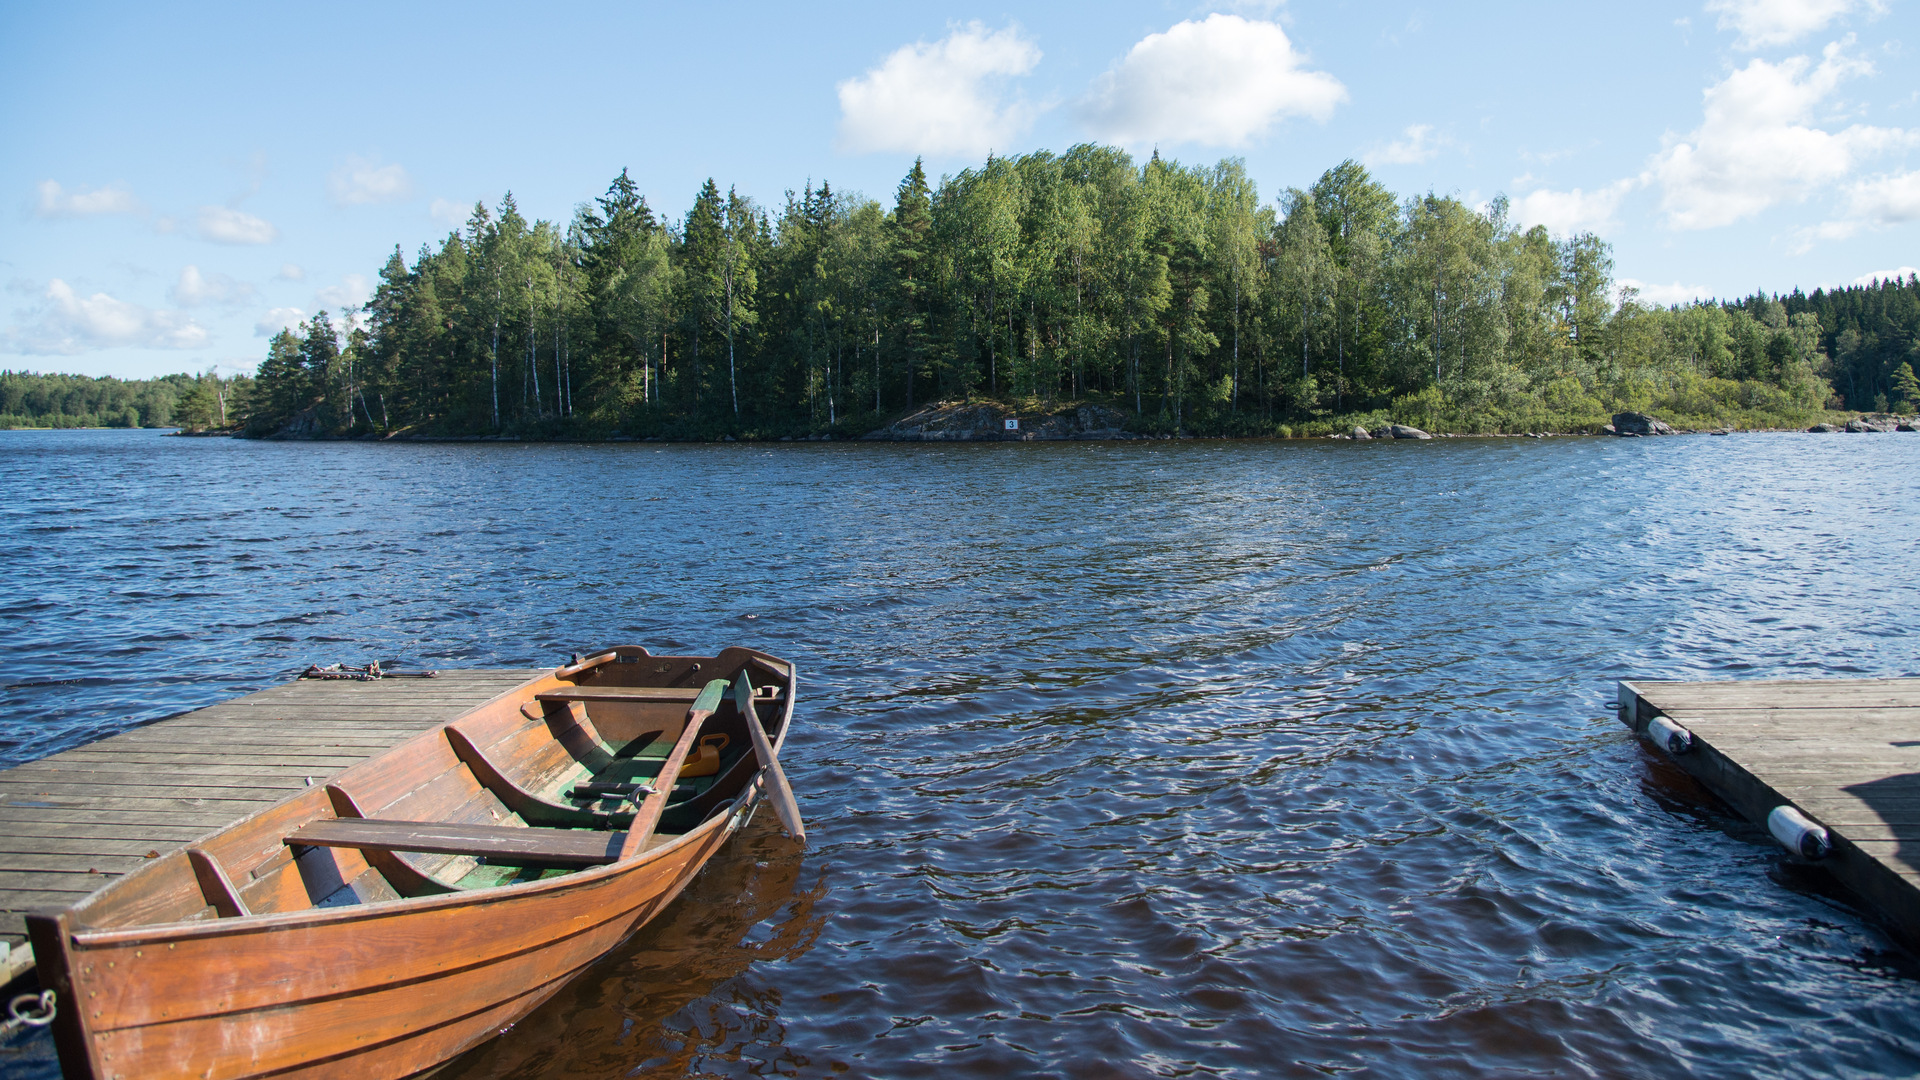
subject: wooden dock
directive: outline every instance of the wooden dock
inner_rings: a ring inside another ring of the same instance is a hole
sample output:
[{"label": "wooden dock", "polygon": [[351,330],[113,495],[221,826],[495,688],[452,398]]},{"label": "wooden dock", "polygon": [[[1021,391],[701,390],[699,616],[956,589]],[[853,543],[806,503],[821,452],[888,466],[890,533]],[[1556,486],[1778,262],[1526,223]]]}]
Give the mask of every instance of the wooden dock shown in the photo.
[{"label": "wooden dock", "polygon": [[68,906],[149,859],[203,837],[538,676],[546,670],[444,670],[434,678],[392,678],[375,681],[303,680],[240,697],[0,772],[0,940],[7,948],[0,967],[0,986],[33,966],[22,915],[31,909]]},{"label": "wooden dock", "polygon": [[1749,680],[1718,682],[1621,682],[1619,700],[1621,720],[1642,735],[1656,717],[1664,716],[1692,734],[1693,746],[1671,759],[1748,818],[1764,826],[1775,807],[1791,806],[1827,830],[1833,849],[1818,862],[1875,909],[1909,945],[1920,945],[1920,679],[1864,679],[1860,680]]}]

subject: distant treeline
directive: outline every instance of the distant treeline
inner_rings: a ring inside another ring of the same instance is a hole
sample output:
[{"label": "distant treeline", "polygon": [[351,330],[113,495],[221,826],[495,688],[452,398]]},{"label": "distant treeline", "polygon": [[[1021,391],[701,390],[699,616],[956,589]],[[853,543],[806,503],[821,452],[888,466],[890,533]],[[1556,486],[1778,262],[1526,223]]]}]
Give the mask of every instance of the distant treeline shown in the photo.
[{"label": "distant treeline", "polygon": [[1810,297],[1797,291],[1780,299],[1790,317],[1804,313],[1817,317],[1821,329],[1821,345],[1831,364],[1826,374],[1848,409],[1882,411],[1905,403],[1908,410],[1920,408],[1920,393],[1916,393],[1915,372],[1920,369],[1920,286],[1911,274],[1905,281],[1895,280],[1868,286],[1814,292]]},{"label": "distant treeline", "polygon": [[142,380],[0,371],[0,428],[153,427],[185,426],[200,429],[237,426],[249,414],[245,401],[251,378],[222,378],[212,374],[200,375],[178,374]]},{"label": "distant treeline", "polygon": [[344,334],[325,313],[272,339],[243,412],[250,433],[758,437],[867,431],[913,406],[984,395],[1033,407],[1096,400],[1126,411],[1140,431],[1234,434],[1312,433],[1389,419],[1453,432],[1595,428],[1617,409],[1650,411],[1679,424],[1801,425],[1831,409],[1897,407],[1920,334],[1920,283],[1913,279],[1831,291],[1658,308],[1616,289],[1609,246],[1590,234],[1561,239],[1510,222],[1504,197],[1480,209],[1443,195],[1398,198],[1351,160],[1265,204],[1239,161],[1190,168],[1156,155],[1141,165],[1117,148],[1083,144],[1064,153],[993,159],[931,185],[917,161],[886,205],[809,182],[772,210],[708,180],[680,219],[657,215],[624,172],[565,224],[524,219],[510,195],[410,261],[396,248],[373,297]]}]

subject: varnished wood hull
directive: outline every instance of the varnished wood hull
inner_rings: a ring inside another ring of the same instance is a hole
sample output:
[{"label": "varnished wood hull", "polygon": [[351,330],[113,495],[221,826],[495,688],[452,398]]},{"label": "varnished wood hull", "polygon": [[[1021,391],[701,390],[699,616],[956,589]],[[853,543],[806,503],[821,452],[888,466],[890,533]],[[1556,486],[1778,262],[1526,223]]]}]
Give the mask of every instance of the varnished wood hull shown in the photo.
[{"label": "varnished wood hull", "polygon": [[[496,887],[343,906],[142,924],[142,903],[163,908],[181,871],[152,866],[156,899],[142,900],[137,874],[117,883],[115,926],[88,925],[86,904],[29,920],[43,980],[62,1001],[55,1035],[67,1076],[93,1078],[319,1076],[389,1080],[428,1070],[511,1025],[667,906],[750,815],[763,793],[764,774],[752,777],[698,826],[629,858],[563,876]],[[329,814],[315,789],[227,830],[204,845],[236,859],[302,820]],[[247,887],[263,905],[296,887],[268,876]],[[775,736],[783,740],[792,709],[790,690]],[[377,774],[378,758],[358,768]],[[278,877],[292,877],[283,860]]]}]

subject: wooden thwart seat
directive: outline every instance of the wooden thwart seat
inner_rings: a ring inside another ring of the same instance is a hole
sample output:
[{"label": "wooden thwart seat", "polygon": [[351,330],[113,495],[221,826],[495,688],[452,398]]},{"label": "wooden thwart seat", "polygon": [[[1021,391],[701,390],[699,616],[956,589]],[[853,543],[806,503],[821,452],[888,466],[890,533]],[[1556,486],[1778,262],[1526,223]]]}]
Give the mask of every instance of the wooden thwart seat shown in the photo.
[{"label": "wooden thwart seat", "polygon": [[570,686],[536,694],[536,699],[545,702],[647,702],[681,704],[690,704],[696,700],[702,688],[697,687],[676,687]]},{"label": "wooden thwart seat", "polygon": [[627,837],[625,832],[473,825],[366,818],[341,818],[314,820],[284,838],[288,844],[469,856],[504,865],[556,865],[589,866],[617,862]]}]

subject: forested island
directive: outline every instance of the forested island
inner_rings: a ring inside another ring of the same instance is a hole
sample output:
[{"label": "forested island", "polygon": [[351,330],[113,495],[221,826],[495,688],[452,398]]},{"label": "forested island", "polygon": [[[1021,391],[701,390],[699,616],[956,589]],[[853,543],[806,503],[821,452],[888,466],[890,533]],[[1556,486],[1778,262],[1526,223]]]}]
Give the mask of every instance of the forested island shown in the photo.
[{"label": "forested island", "polygon": [[252,378],[178,374],[149,379],[126,380],[110,377],[0,371],[0,428],[188,427],[198,430],[240,429],[249,417],[246,406]]},{"label": "forested island", "polygon": [[510,194],[410,261],[396,247],[366,308],[337,323],[326,312],[273,338],[251,384],[202,381],[183,423],[260,435],[752,438],[860,435],[931,402],[987,399],[1042,412],[1092,402],[1120,411],[1139,434],[1310,435],[1391,421],[1447,432],[1595,431],[1617,410],[1653,412],[1681,426],[1801,427],[1836,410],[1920,409],[1920,280],[1659,307],[1615,287],[1609,245],[1591,234],[1561,239],[1510,222],[1504,197],[1478,209],[1450,196],[1397,197],[1351,160],[1266,204],[1240,161],[1190,168],[1156,154],[1142,165],[1112,146],[1079,145],[1066,152],[995,158],[932,185],[917,161],[887,205],[809,182],[772,209],[708,181],[678,220],[655,213],[625,171],[565,224],[524,218]]}]

